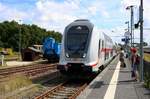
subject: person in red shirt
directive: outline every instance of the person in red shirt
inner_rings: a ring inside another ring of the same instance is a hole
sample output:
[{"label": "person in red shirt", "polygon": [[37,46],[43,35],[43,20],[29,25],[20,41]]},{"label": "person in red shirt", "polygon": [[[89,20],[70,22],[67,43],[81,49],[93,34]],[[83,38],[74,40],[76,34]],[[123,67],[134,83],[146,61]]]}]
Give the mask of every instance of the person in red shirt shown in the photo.
[{"label": "person in red shirt", "polygon": [[137,69],[137,67],[139,64],[137,52],[137,49],[136,48],[132,48],[131,51],[131,66],[132,68],[131,77],[135,79],[133,80],[137,80],[138,76]]}]

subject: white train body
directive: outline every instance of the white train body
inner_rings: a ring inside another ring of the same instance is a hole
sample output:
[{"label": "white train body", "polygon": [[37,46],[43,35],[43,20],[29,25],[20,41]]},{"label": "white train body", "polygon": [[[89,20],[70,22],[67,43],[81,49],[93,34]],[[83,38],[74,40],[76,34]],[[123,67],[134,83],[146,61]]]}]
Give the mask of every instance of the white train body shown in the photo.
[{"label": "white train body", "polygon": [[112,41],[106,34],[102,33],[97,33],[95,29],[93,24],[90,21],[86,20],[76,20],[70,24],[65,28],[62,41],[62,45],[61,50],[59,64],[57,67],[57,69],[64,73],[65,72],[70,72],[74,71],[79,72],[83,71],[88,72],[98,72],[98,71],[100,67],[105,65],[113,56],[113,43]]}]

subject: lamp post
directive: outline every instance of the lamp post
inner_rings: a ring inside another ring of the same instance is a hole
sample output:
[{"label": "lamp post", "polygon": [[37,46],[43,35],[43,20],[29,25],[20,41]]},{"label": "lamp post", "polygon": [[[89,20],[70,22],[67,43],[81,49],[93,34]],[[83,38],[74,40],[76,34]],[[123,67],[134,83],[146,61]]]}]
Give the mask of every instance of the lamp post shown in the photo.
[{"label": "lamp post", "polygon": [[[21,60],[21,28],[19,24],[19,60]],[[21,21],[20,19],[19,22]]]},{"label": "lamp post", "polygon": [[131,23],[131,30],[130,28],[131,34],[131,47],[133,47],[133,44],[134,40],[133,42],[134,36],[134,35],[133,31],[134,33],[133,28],[134,21],[134,17],[133,14],[134,16],[133,7],[135,6],[132,5],[130,6],[129,6],[125,9],[127,10],[131,10],[131,21],[130,19]]},{"label": "lamp post", "polygon": [[140,58],[141,56],[140,61],[140,80],[142,83],[143,79],[143,0],[140,0]]}]

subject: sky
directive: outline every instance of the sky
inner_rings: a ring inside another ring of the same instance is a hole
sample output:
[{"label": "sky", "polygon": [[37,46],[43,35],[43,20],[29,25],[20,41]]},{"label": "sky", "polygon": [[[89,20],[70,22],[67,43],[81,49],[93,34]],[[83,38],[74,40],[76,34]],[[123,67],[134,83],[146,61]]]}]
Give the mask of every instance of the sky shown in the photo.
[{"label": "sky", "polygon": [[[123,38],[125,31],[126,28],[127,30],[127,24],[125,24],[126,21],[130,21],[130,10],[126,10],[126,6],[134,5],[134,22],[137,23],[139,14],[138,12],[138,8],[140,0],[0,0],[0,22],[2,22],[7,20],[9,21],[14,20],[18,22],[26,24],[35,24],[39,26],[48,30],[54,30],[63,33],[65,26],[69,24],[71,22],[77,19],[88,19],[93,23],[95,27],[98,32],[103,32],[108,35],[113,39],[113,41],[118,43],[121,42],[121,38]],[[144,41],[148,42],[150,45],[150,5],[150,0],[143,0],[144,2]],[[135,42],[139,42],[139,29],[134,30]]]}]

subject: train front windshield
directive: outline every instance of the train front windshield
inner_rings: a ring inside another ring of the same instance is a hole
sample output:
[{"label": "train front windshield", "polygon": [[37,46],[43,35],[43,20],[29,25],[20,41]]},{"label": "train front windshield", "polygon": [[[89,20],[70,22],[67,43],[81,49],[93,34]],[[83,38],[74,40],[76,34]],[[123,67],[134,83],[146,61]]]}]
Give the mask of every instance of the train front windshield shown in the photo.
[{"label": "train front windshield", "polygon": [[87,43],[89,34],[89,29],[85,26],[74,26],[70,28],[67,33],[67,39],[66,43],[67,51],[68,51],[70,55],[68,56],[77,57],[82,57],[86,50]]}]

